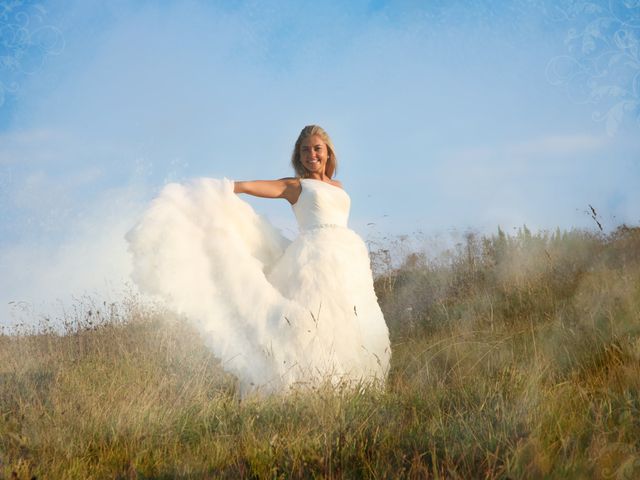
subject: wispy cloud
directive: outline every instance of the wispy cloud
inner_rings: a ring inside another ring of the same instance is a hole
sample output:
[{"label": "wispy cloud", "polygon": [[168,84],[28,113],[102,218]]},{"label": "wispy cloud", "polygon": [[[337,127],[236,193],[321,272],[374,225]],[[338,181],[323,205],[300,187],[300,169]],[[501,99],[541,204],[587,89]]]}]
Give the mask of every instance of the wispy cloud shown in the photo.
[{"label": "wispy cloud", "polygon": [[530,157],[537,156],[547,157],[566,156],[580,154],[592,153],[602,149],[607,145],[611,143],[611,138],[604,135],[580,134],[556,135],[549,135],[529,141],[507,146],[505,148],[506,153]]},{"label": "wispy cloud", "polygon": [[551,157],[572,158],[579,154],[585,154],[597,152],[611,142],[610,138],[603,135],[597,135],[581,133],[577,134],[552,134],[518,142],[509,142],[497,145],[484,145],[472,147],[454,148],[445,154],[450,161],[472,162],[499,161],[510,158],[545,159]]},{"label": "wispy cloud", "polygon": [[[626,166],[634,153],[625,148],[613,148],[611,138],[604,135],[578,133],[545,135],[518,142],[443,150],[439,156],[431,173],[434,180],[435,196],[445,200],[448,215],[466,219],[460,223],[493,230],[498,226],[513,228],[525,224],[533,228],[543,228],[592,226],[582,210],[589,202],[608,206],[607,215],[632,220],[622,203],[613,207],[607,199],[619,196],[619,192],[629,190],[629,173],[632,177],[638,173],[627,170]],[[603,161],[602,155],[608,153],[610,161]],[[615,226],[614,222],[608,222],[609,227]]]},{"label": "wispy cloud", "polygon": [[64,135],[59,131],[46,127],[36,127],[38,128],[10,131],[0,133],[0,166],[8,166],[18,164],[44,162],[51,161],[58,157],[60,147],[64,142]]}]

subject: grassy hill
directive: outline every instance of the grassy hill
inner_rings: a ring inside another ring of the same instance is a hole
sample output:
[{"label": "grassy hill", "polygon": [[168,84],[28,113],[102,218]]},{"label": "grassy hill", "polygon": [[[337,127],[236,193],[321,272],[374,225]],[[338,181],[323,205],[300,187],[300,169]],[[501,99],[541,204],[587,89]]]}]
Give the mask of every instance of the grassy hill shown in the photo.
[{"label": "grassy hill", "polygon": [[36,330],[0,335],[0,478],[324,478],[640,478],[640,228],[622,227],[610,235],[579,231],[533,234],[524,228],[517,235],[467,236],[465,241],[434,260],[414,252],[398,268],[384,262],[386,251],[372,252],[377,274],[376,289],[392,334],[392,367],[386,388],[327,388],[258,400],[238,400],[233,379],[224,373],[193,331],[164,311],[143,306],[134,298],[120,305],[81,303],[65,319],[65,332],[58,332],[45,322]]}]

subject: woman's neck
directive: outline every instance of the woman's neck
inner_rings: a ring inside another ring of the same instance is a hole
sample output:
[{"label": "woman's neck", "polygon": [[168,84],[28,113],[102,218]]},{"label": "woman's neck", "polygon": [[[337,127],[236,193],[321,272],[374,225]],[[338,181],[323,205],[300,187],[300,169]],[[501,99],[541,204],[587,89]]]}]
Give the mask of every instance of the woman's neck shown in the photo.
[{"label": "woman's neck", "polygon": [[321,173],[310,173],[312,174],[307,174],[304,178],[317,180],[324,181],[328,181],[329,177],[324,173],[320,174]]}]

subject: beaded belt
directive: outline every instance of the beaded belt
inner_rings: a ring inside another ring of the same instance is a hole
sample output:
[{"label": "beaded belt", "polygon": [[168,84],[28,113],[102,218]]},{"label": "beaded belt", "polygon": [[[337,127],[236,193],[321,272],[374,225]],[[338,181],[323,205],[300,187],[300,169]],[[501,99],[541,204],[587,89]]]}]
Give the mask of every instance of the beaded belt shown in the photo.
[{"label": "beaded belt", "polygon": [[336,224],[330,223],[326,223],[322,224],[316,225],[310,227],[301,229],[301,233],[309,232],[320,229],[329,228],[348,228],[348,227]]}]

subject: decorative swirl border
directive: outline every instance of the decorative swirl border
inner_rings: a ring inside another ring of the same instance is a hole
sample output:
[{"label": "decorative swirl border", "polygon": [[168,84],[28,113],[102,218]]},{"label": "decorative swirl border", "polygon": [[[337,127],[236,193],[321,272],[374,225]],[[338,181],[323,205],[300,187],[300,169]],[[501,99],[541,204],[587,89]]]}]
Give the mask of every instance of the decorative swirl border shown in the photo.
[{"label": "decorative swirl border", "polygon": [[0,1],[0,108],[4,105],[9,95],[18,95],[23,77],[36,74],[44,65],[47,57],[61,54],[65,47],[64,37],[60,29],[44,22],[48,11],[40,4],[18,0]]},{"label": "decorative swirl border", "polygon": [[557,21],[569,21],[575,25],[568,30],[565,39],[565,44],[568,54],[555,56],[549,62],[546,69],[547,80],[553,85],[564,86],[571,101],[582,104],[592,104],[596,106],[591,117],[596,121],[604,121],[607,135],[614,135],[626,117],[630,117],[640,124],[640,0],[611,0],[599,4],[588,1],[578,0],[564,8],[556,7]]}]

